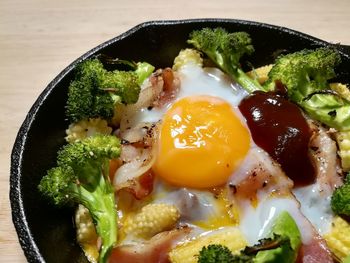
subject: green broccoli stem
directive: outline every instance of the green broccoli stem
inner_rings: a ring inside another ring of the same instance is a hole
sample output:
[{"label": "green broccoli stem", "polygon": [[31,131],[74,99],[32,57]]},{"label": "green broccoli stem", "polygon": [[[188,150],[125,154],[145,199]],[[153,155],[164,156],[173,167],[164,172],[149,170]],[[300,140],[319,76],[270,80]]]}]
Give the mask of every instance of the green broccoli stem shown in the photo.
[{"label": "green broccoli stem", "polygon": [[[114,193],[113,188],[110,184],[106,178],[103,174],[100,179],[96,188],[91,192],[81,186],[79,191],[82,198],[82,204],[89,210],[96,225],[96,229],[98,234],[102,241],[102,246],[100,250],[99,261],[101,263],[107,262],[108,257],[109,253],[113,248],[117,241],[117,214]],[[103,173],[108,176],[109,165],[105,163]]]},{"label": "green broccoli stem", "polygon": [[265,87],[261,86],[259,82],[256,80],[249,77],[242,69],[239,68],[235,70],[234,73],[232,71],[231,75],[238,84],[248,92],[251,93],[258,90],[263,91],[268,91]]},{"label": "green broccoli stem", "polygon": [[230,64],[230,62],[224,59],[220,54],[207,52],[208,57],[214,62],[215,62],[218,67],[226,73],[243,88],[248,92],[251,93],[258,90],[264,91],[268,91],[268,89],[264,87],[255,79],[250,78],[241,68],[237,67],[234,65]]},{"label": "green broccoli stem", "polygon": [[248,33],[242,32],[228,33],[224,28],[204,28],[201,30],[196,30],[191,33],[187,42],[195,47],[195,48],[204,53],[223,71],[227,74],[241,86],[250,93],[258,90],[267,91],[258,81],[247,76],[240,67],[240,59],[245,55],[249,55],[253,53],[254,49],[251,43],[251,39]]},{"label": "green broccoli stem", "polygon": [[99,262],[102,263],[107,262],[108,257],[109,253],[116,243],[117,241],[117,219],[116,215],[114,198],[114,194],[105,194],[102,199],[100,203],[102,210],[107,211],[115,211],[115,213],[99,213],[97,217],[98,223],[96,226],[97,231],[102,240],[102,246],[100,251]]},{"label": "green broccoli stem", "polygon": [[117,158],[120,154],[120,141],[116,136],[95,134],[95,135],[64,146],[58,153],[57,162],[58,166],[48,170],[47,175],[40,181],[39,190],[58,205],[63,205],[67,203],[83,204],[89,211],[96,227],[97,233],[102,242],[102,246],[100,250],[99,263],[105,263],[108,259],[109,253],[117,243],[117,213],[115,203],[114,189],[109,179],[109,164],[111,159]]}]

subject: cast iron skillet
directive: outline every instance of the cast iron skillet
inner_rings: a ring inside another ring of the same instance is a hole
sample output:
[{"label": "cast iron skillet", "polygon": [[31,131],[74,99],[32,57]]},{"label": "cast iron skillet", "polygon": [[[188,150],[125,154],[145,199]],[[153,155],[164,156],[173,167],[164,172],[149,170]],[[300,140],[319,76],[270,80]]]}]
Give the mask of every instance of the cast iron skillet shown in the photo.
[{"label": "cast iron skillet", "polygon": [[146,60],[157,67],[171,66],[174,58],[182,48],[186,47],[186,40],[192,30],[204,27],[223,27],[230,31],[245,31],[251,34],[256,51],[249,59],[255,67],[271,63],[278,54],[291,52],[307,48],[314,48],[322,46],[334,46],[339,50],[343,61],[337,71],[339,75],[338,80],[350,84],[350,47],[331,44],[299,32],[285,28],[261,23],[238,20],[224,19],[197,19],[195,20],[169,21],[154,21],[141,24],[133,28],[127,32],[104,43],[89,51],[75,61],[60,73],[45,89],[33,105],[19,131],[13,148],[11,160],[10,195],[13,222],[16,228],[20,243],[29,262],[87,262],[75,240],[72,217],[73,211],[67,208],[59,209],[49,204],[40,195],[37,190],[37,185],[47,169],[55,165],[56,152],[64,143],[65,130],[68,125],[64,112],[64,107],[67,96],[67,88],[73,76],[73,70],[79,62],[100,53],[115,57],[138,61]]}]

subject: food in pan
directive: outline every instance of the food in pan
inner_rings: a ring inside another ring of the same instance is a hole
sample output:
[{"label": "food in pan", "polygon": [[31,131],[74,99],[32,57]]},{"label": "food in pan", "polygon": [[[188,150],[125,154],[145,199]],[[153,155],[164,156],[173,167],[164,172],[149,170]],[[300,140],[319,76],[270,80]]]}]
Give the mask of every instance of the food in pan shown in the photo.
[{"label": "food in pan", "polygon": [[350,91],[346,84],[331,82],[336,75],[335,69],[340,62],[340,56],[335,49],[325,48],[303,50],[278,57],[274,64],[246,71],[239,64],[254,52],[253,41],[247,32],[229,32],[221,28],[204,28],[190,34],[188,42],[193,47],[180,51],[171,68],[158,69],[146,62],[137,63],[101,56],[84,61],[77,67],[75,79],[70,83],[66,111],[70,124],[67,130],[67,144],[58,152],[57,165],[49,170],[40,183],[39,190],[56,204],[77,206],[75,217],[77,239],[90,262],[201,262],[330,262],[344,260],[350,253],[350,226],[347,220],[350,213],[350,182],[346,175],[350,168]]}]

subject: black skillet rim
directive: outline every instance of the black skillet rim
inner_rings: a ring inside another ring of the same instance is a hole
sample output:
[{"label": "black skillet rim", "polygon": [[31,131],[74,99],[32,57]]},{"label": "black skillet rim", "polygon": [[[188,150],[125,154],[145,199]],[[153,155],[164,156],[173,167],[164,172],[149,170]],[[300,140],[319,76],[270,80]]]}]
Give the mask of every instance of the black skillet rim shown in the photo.
[{"label": "black skillet rim", "polygon": [[172,20],[157,20],[142,23],[132,28],[126,32],[107,41],[90,50],[74,61],[55,77],[47,86],[39,96],[27,114],[24,121],[21,126],[18,133],[12,150],[11,159],[10,182],[10,199],[12,214],[12,218],[18,237],[21,246],[28,261],[31,262],[45,262],[34,240],[25,215],[21,190],[21,177],[23,154],[27,138],[27,134],[31,127],[32,123],[42,104],[51,93],[55,87],[70,71],[74,69],[77,64],[98,52],[100,50],[133,34],[141,29],[153,26],[172,25],[188,24],[205,22],[224,23],[231,23],[245,25],[250,25],[275,30],[309,40],[322,46],[334,46],[346,57],[350,59],[349,46],[344,46],[330,43],[300,32],[284,27],[251,21],[232,19],[202,18],[200,19]]}]

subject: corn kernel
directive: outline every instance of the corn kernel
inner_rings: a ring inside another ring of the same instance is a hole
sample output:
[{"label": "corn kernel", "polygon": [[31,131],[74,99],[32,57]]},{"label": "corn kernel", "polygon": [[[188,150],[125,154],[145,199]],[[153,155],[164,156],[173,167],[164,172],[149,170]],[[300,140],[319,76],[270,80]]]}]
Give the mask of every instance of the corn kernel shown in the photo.
[{"label": "corn kernel", "polygon": [[337,132],[335,135],[338,145],[339,149],[338,153],[341,159],[343,171],[349,171],[350,169],[350,131],[344,131],[342,132]]},{"label": "corn kernel", "polygon": [[94,224],[92,218],[88,209],[81,205],[79,205],[75,215],[76,231],[77,240],[84,252],[86,256],[91,263],[97,262],[99,255],[97,244],[97,238],[98,238]]},{"label": "corn kernel", "polygon": [[169,254],[169,258],[172,263],[197,263],[199,253],[203,246],[207,246],[211,244],[219,244],[224,245],[230,249],[234,254],[238,254],[247,244],[246,240],[241,233],[239,229],[235,228],[228,229],[224,229],[217,233],[209,235],[200,236],[195,239],[179,245],[174,248]]},{"label": "corn kernel", "polygon": [[263,66],[252,70],[246,73],[250,78],[255,79],[261,84],[263,84],[268,78],[268,74],[271,69],[274,66],[271,64],[269,65]]},{"label": "corn kernel", "polygon": [[126,234],[131,234],[139,237],[146,238],[150,238],[158,233],[166,230],[170,230],[175,224],[180,217],[180,214],[178,210],[174,205],[162,204],[149,204],[145,206],[137,213],[128,217],[125,221],[124,225],[123,230]]},{"label": "corn kernel", "polygon": [[339,259],[344,260],[349,254],[350,256],[350,226],[345,220],[338,216],[333,220],[331,231],[324,236],[324,237],[330,249]]},{"label": "corn kernel", "polygon": [[80,122],[70,124],[67,130],[66,131],[67,136],[65,138],[67,142],[74,142],[96,134],[111,134],[112,130],[108,125],[106,120],[100,119],[101,118],[97,118],[93,119],[85,120],[78,121]]},{"label": "corn kernel", "polygon": [[188,48],[188,49],[181,50],[177,57],[176,57],[174,61],[173,70],[178,70],[185,65],[189,64],[196,65],[202,67],[203,61],[200,54],[197,50]]},{"label": "corn kernel", "polygon": [[336,92],[343,98],[349,101],[350,101],[350,91],[348,86],[344,84],[338,83],[331,83],[330,86],[331,89]]}]

